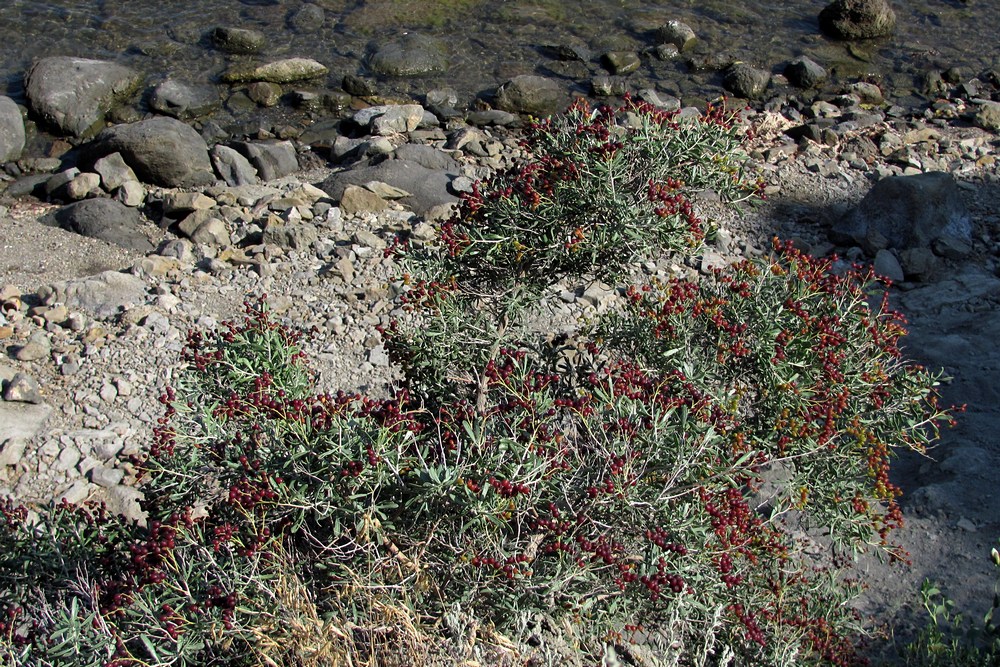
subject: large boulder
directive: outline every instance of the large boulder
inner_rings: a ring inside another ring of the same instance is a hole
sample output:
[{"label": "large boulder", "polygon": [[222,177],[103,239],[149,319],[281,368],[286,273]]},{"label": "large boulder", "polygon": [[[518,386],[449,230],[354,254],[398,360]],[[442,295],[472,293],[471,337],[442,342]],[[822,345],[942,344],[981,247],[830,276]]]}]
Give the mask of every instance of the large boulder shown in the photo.
[{"label": "large boulder", "polygon": [[86,150],[86,157],[94,159],[117,152],[121,154],[125,161],[144,182],[167,187],[197,187],[210,184],[216,180],[206,142],[193,128],[178,120],[166,117],[156,117],[142,121],[110,127],[101,132]]},{"label": "large boulder", "polygon": [[896,30],[896,16],[888,0],[836,0],[821,11],[819,18],[820,27],[823,32],[837,39],[849,40],[878,38],[890,35]]},{"label": "large boulder", "polygon": [[24,123],[18,106],[10,97],[0,96],[0,162],[7,162],[20,158],[26,142]]},{"label": "large boulder", "polygon": [[935,241],[942,241],[952,246],[971,244],[971,218],[952,175],[945,172],[928,172],[910,176],[891,176],[878,181],[861,202],[846,215],[832,230],[831,237],[835,242],[858,245],[873,253],[882,248],[908,249],[929,247]]},{"label": "large boulder", "polygon": [[79,234],[143,252],[153,251],[153,246],[149,240],[140,230],[140,216],[137,210],[126,206],[120,202],[104,198],[95,198],[81,201],[65,206],[52,214],[50,221],[65,229]]},{"label": "large boulder", "polygon": [[94,134],[105,120],[105,116],[113,107],[134,94],[142,82],[142,75],[129,68],[112,62],[60,56],[41,58],[26,73],[26,93],[31,109],[47,123],[68,134],[85,137]]},{"label": "large boulder", "polygon": [[533,75],[519,75],[501,85],[496,94],[496,104],[498,108],[509,112],[529,114],[537,116],[546,116],[562,111],[567,104],[568,100],[566,92],[560,84],[554,80],[545,77]]}]

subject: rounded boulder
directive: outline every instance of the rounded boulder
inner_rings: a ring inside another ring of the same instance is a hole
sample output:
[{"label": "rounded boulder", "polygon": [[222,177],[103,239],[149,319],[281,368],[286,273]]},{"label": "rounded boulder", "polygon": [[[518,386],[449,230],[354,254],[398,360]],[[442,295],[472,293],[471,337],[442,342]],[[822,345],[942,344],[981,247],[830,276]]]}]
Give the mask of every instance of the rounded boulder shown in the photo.
[{"label": "rounded boulder", "polygon": [[197,187],[213,183],[216,179],[206,142],[193,128],[178,120],[166,117],[156,117],[142,121],[110,127],[100,133],[86,150],[88,158],[95,159],[118,152],[143,182],[168,187]]}]

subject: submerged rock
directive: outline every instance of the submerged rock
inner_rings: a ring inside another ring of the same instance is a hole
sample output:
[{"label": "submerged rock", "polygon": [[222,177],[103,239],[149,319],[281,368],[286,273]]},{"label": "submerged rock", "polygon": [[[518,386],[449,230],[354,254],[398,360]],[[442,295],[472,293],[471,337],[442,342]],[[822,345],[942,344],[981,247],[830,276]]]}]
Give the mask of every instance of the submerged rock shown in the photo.
[{"label": "submerged rock", "polygon": [[887,0],[836,0],[821,11],[819,15],[819,24],[823,32],[835,38],[847,40],[866,39],[888,36],[895,31],[896,23],[895,13]]}]

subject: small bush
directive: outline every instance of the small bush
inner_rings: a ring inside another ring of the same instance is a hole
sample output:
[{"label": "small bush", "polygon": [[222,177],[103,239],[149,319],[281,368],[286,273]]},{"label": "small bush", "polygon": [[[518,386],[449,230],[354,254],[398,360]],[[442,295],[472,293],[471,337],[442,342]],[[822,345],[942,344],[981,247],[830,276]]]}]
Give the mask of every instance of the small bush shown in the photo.
[{"label": "small bush", "polygon": [[[444,657],[491,662],[556,661],[546,639],[556,634],[578,659],[593,662],[613,652],[655,665],[843,665],[852,662],[851,635],[863,626],[848,606],[861,584],[845,575],[852,551],[873,546],[895,556],[886,534],[901,521],[885,471],[894,448],[924,449],[948,416],[935,402],[935,376],[902,360],[895,343],[903,333],[897,316],[869,295],[871,274],[832,275],[829,265],[778,244],[771,259],[743,263],[699,282],[675,280],[627,289],[624,308],[555,345],[546,334],[544,292],[564,278],[618,278],[632,262],[664,251],[696,249],[704,231],[686,202],[692,188],[710,187],[733,200],[746,196],[731,119],[720,111],[686,122],[631,101],[618,110],[571,109],[568,115],[532,128],[529,163],[481,184],[433,245],[398,251],[408,270],[402,300],[410,313],[383,333],[405,376],[391,398],[318,393],[294,333],[272,321],[262,304],[249,304],[244,322],[188,336],[189,376],[161,398],[166,410],[141,469],[148,523],[134,526],[94,508],[57,507],[34,519],[9,503],[0,526],[0,604],[7,609],[0,654],[14,664],[68,665],[419,664]],[[817,561],[802,526],[833,538],[830,556]]]}]

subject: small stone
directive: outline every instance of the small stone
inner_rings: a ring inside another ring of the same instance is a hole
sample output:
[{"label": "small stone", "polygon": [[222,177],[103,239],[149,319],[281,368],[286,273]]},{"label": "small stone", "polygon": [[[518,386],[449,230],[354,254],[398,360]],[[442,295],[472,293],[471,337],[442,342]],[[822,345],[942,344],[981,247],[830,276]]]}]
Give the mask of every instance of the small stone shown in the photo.
[{"label": "small stone", "polygon": [[106,403],[112,403],[117,397],[118,393],[116,387],[110,384],[104,384],[100,391],[100,398]]},{"label": "small stone", "polygon": [[175,217],[180,215],[213,208],[216,206],[216,201],[212,198],[200,192],[178,192],[174,193],[168,193],[164,195],[162,202],[164,214]]},{"label": "small stone", "polygon": [[360,245],[371,248],[375,250],[383,250],[386,246],[386,242],[379,236],[367,230],[358,230],[354,235],[354,242]]},{"label": "small stone", "polygon": [[597,76],[592,79],[591,84],[593,94],[597,96],[623,96],[627,91],[627,86],[624,79],[620,77],[610,76]]},{"label": "small stone", "polygon": [[31,336],[27,343],[19,348],[15,354],[15,358],[20,361],[36,361],[48,357],[51,352],[51,344],[48,336],[41,332],[37,332]]},{"label": "small stone", "polygon": [[624,75],[635,71],[640,68],[641,62],[638,54],[630,51],[612,51],[605,54],[602,59],[604,64],[611,73],[618,75]]},{"label": "small stone", "polygon": [[902,282],[904,278],[904,272],[894,254],[890,251],[886,249],[881,249],[876,254],[873,266],[874,271],[878,275],[889,279],[895,283]]},{"label": "small stone", "polygon": [[272,107],[278,104],[282,94],[282,90],[281,86],[275,83],[261,81],[250,84],[247,93],[251,100],[263,107]]},{"label": "small stone", "polygon": [[357,186],[349,185],[345,189],[341,198],[340,207],[344,214],[351,215],[361,212],[378,212],[384,210],[387,206],[387,202],[376,194],[365,188]]},{"label": "small stone", "polygon": [[106,191],[112,192],[128,182],[137,182],[138,179],[133,171],[125,162],[121,154],[116,152],[99,159],[94,164],[94,170],[100,176],[102,185]]},{"label": "small stone", "polygon": [[115,192],[115,199],[124,205],[133,208],[141,206],[145,198],[146,193],[144,186],[138,181],[127,181],[118,188]]},{"label": "small stone", "polygon": [[369,349],[368,360],[373,366],[389,366],[390,360],[387,351],[383,345],[378,345],[370,350]]},{"label": "small stone", "polygon": [[34,378],[22,372],[17,372],[7,384],[3,394],[3,400],[37,404],[43,403],[39,384]]},{"label": "small stone", "polygon": [[84,199],[99,190],[101,180],[98,174],[90,172],[85,172],[79,174],[66,184],[66,196],[70,199],[76,201]]},{"label": "small stone", "polygon": [[15,466],[22,460],[28,441],[26,438],[9,438],[0,445],[0,466]]},{"label": "small stone", "polygon": [[55,500],[58,502],[64,501],[68,503],[77,505],[83,503],[90,495],[90,485],[86,480],[78,479],[67,489],[56,496]]},{"label": "small stone", "polygon": [[655,35],[657,41],[662,44],[673,44],[680,52],[690,48],[696,43],[697,38],[692,28],[683,22],[671,20],[656,30]]},{"label": "small stone", "polygon": [[97,465],[89,471],[89,478],[92,483],[104,488],[109,488],[114,487],[121,483],[124,476],[124,471],[119,468],[104,466],[106,465]]},{"label": "small stone", "polygon": [[69,445],[62,449],[54,466],[55,470],[62,472],[73,470],[81,459],[81,453],[74,445]]}]

